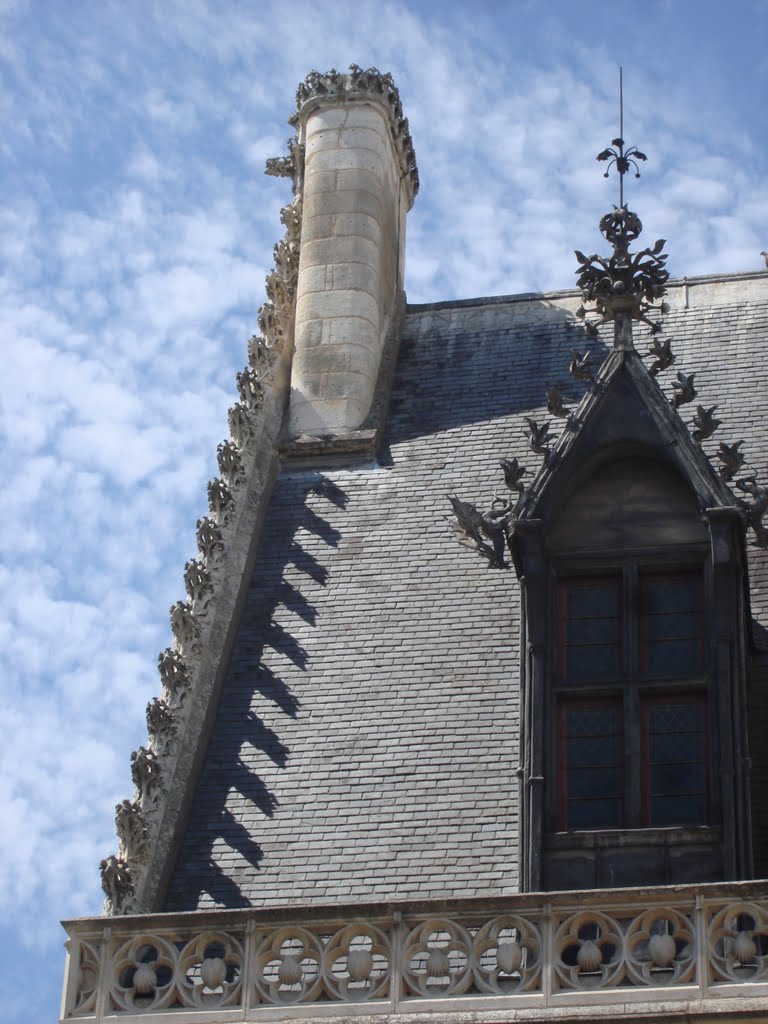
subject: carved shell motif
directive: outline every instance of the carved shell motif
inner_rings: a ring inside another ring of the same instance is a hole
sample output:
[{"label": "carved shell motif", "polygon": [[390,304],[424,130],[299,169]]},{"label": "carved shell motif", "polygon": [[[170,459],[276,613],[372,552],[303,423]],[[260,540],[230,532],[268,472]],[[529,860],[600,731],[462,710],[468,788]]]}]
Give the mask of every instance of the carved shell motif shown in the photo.
[{"label": "carved shell motif", "polygon": [[734,958],[741,964],[747,964],[753,961],[757,951],[756,944],[748,932],[744,931],[738,931],[734,938],[732,949]]},{"label": "carved shell motif", "polygon": [[278,969],[278,979],[283,985],[290,986],[296,985],[301,983],[303,978],[303,971],[300,963],[293,955],[287,955],[282,960]]},{"label": "carved shell motif", "polygon": [[450,962],[448,957],[442,949],[433,948],[429,950],[429,955],[426,964],[426,972],[428,977],[433,978],[442,978],[450,975]]},{"label": "carved shell motif", "polygon": [[506,974],[513,974],[520,969],[522,961],[522,949],[519,943],[515,941],[508,941],[499,943],[496,956],[498,966],[500,971]]},{"label": "carved shell motif", "polygon": [[151,993],[155,990],[157,983],[157,976],[153,963],[140,963],[137,968],[134,976],[133,983],[136,992],[141,995],[147,995]]},{"label": "carved shell motif", "polygon": [[370,977],[373,967],[373,959],[370,953],[364,949],[354,949],[349,951],[347,959],[347,970],[351,978],[355,981],[365,981]]},{"label": "carved shell motif", "polygon": [[648,945],[649,954],[654,964],[661,968],[665,968],[669,966],[675,958],[676,954],[676,945],[672,936],[668,934],[653,934],[650,939]]},{"label": "carved shell motif", "polygon": [[227,972],[226,963],[221,957],[211,957],[203,960],[201,964],[201,978],[204,986],[211,990],[215,990],[224,982]]},{"label": "carved shell motif", "polygon": [[585,940],[579,948],[577,955],[577,962],[580,972],[590,973],[598,970],[602,963],[602,954],[600,949],[593,940]]}]

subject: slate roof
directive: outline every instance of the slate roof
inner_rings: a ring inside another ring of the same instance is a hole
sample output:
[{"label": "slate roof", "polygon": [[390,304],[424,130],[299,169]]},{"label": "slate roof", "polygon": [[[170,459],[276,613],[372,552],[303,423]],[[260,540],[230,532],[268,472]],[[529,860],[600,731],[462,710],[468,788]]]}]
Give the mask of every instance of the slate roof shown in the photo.
[{"label": "slate roof", "polygon": [[[519,586],[513,571],[494,570],[451,536],[447,493],[487,507],[495,489],[504,491],[498,458],[517,456],[533,470],[539,467],[522,434],[523,414],[545,419],[545,387],[556,383],[567,398],[578,399],[584,389],[568,375],[569,350],[590,344],[573,313],[581,300],[575,292],[409,306],[379,461],[300,465],[285,460],[275,489],[214,730],[175,873],[166,898],[167,910],[507,894],[517,890],[517,823]],[[659,377],[666,392],[676,370],[695,371],[700,404],[717,405],[723,424],[704,450],[744,437],[748,465],[768,481],[768,432],[761,416],[768,379],[768,275],[763,273],[672,282],[665,326],[678,362]],[[761,645],[768,622],[768,556],[752,546],[750,554],[755,639]],[[753,751],[757,792],[768,777],[768,766],[760,750]],[[754,707],[766,706],[763,682],[768,676],[760,665]],[[761,847],[768,841],[768,824],[757,814],[754,832]],[[597,366],[608,350],[603,341],[590,343]],[[648,348],[646,328],[635,332],[637,350]],[[689,422],[695,406],[680,410]]]}]

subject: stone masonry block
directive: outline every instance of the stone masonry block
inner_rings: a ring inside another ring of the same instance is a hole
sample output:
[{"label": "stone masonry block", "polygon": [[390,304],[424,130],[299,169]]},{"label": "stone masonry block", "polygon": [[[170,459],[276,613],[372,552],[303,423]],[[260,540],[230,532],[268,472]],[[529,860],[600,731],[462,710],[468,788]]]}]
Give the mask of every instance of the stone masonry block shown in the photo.
[{"label": "stone masonry block", "polygon": [[326,194],[333,194],[337,188],[337,176],[335,172],[324,170],[322,171],[309,168],[305,170],[305,195]]},{"label": "stone masonry block", "polygon": [[364,170],[372,173],[380,181],[384,176],[384,159],[380,153],[367,149],[339,149],[326,150],[313,154],[307,165],[312,173],[321,172],[347,170]]},{"label": "stone masonry block", "polygon": [[371,295],[364,291],[332,290],[334,291],[310,292],[301,295],[297,303],[296,316],[297,322],[312,319],[321,319],[332,320],[346,317],[365,318],[377,333],[379,328],[380,315],[378,303]]},{"label": "stone masonry block", "polygon": [[378,220],[382,219],[382,201],[380,196],[366,191],[338,190],[328,193],[312,194],[305,199],[304,206],[304,219],[311,218],[319,214],[356,213],[366,214]]},{"label": "stone masonry block", "polygon": [[[330,323],[327,338],[324,334],[324,342],[334,345],[353,344],[359,344],[362,330],[368,330],[371,322],[352,316],[334,318]],[[375,342],[378,351],[381,346],[381,339],[377,331]],[[369,335],[372,341],[374,337]]]},{"label": "stone masonry block", "polygon": [[363,169],[342,169],[336,173],[336,188],[341,191],[346,190],[369,192],[374,195],[379,196],[382,190],[382,182],[376,175],[369,170]]},{"label": "stone masonry block", "polygon": [[302,348],[311,348],[322,344],[325,323],[322,319],[307,319],[302,322],[297,321],[295,332],[295,342],[297,349]]},{"label": "stone masonry block", "polygon": [[377,370],[378,356],[366,342],[365,334],[361,331],[361,344],[357,345],[348,344],[343,346],[335,345],[325,345],[303,351],[297,359],[297,381],[327,373],[331,374],[342,373],[356,373],[371,379]]},{"label": "stone masonry block", "polygon": [[334,289],[348,289],[364,291],[378,299],[378,278],[374,271],[367,265],[358,263],[339,263],[330,268],[331,284]]},{"label": "stone masonry block", "polygon": [[319,266],[305,266],[301,268],[302,280],[302,292],[307,291],[321,291],[328,287],[333,287],[332,275],[333,267]]},{"label": "stone masonry block", "polygon": [[352,236],[345,236],[340,238],[311,241],[302,246],[301,257],[299,290],[301,290],[301,274],[304,267],[317,265],[330,266],[339,263],[363,263],[378,271],[380,263],[380,254],[377,246],[373,243],[366,239]]},{"label": "stone masonry block", "polygon": [[350,103],[347,109],[344,125],[345,129],[376,127],[384,135],[390,135],[389,119],[382,106],[376,103],[363,101]]},{"label": "stone masonry block", "polygon": [[356,213],[352,214],[323,214],[309,218],[304,218],[302,229],[302,243],[325,238],[332,238],[346,235],[364,237],[379,245],[381,241],[381,228],[375,219],[364,214]]},{"label": "stone masonry block", "polygon": [[346,124],[349,112],[348,106],[333,106],[317,110],[311,113],[307,121],[307,134],[325,130],[339,129]]}]

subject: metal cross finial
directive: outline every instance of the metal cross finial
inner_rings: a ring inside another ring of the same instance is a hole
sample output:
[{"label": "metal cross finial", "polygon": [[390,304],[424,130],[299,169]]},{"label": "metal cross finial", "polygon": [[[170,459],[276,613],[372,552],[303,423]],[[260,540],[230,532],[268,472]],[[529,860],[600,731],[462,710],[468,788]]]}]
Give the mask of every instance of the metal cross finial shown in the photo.
[{"label": "metal cross finial", "polygon": [[636,179],[640,177],[639,167],[637,161],[646,161],[646,155],[633,146],[624,151],[623,126],[623,68],[619,67],[619,112],[620,128],[619,137],[612,140],[612,146],[602,151],[597,157],[597,161],[610,161],[603,177],[609,177],[610,168],[615,163],[619,176],[619,209],[624,208],[623,193],[623,176],[634,166]]}]

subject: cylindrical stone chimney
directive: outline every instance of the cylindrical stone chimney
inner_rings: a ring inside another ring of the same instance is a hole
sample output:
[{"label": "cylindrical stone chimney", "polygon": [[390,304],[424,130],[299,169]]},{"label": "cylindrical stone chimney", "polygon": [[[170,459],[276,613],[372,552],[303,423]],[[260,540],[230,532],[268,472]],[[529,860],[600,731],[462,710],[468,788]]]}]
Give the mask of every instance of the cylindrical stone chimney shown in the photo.
[{"label": "cylindrical stone chimney", "polygon": [[353,67],[350,74],[310,75],[298,92],[298,139],[304,145],[303,210],[295,321],[295,350],[292,369],[289,430],[292,437],[342,435],[360,427],[371,409],[384,343],[402,286],[406,212],[411,208],[418,183],[413,149],[396,88],[390,76]]}]

